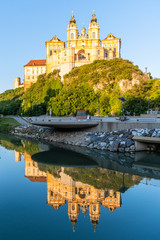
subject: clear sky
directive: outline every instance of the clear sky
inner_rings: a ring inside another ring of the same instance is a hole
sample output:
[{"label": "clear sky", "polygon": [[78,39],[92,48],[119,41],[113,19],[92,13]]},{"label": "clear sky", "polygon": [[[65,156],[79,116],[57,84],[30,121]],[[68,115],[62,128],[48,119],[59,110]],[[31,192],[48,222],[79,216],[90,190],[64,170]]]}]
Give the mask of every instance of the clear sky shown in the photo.
[{"label": "clear sky", "polygon": [[45,42],[49,40],[55,35],[62,40],[66,42],[67,30],[67,26],[73,9],[80,33],[80,31],[84,24],[87,30],[94,8],[100,28],[100,35],[101,39],[105,38],[109,33],[121,38],[122,44],[121,55],[123,59],[128,59],[136,65],[138,65],[142,71],[145,71],[145,67],[148,67],[148,71],[151,72],[152,76],[160,78],[160,0],[91,0],[93,1],[87,0],[58,0],[29,0],[25,1],[21,0],[0,0],[0,93],[6,90],[14,87],[14,77],[20,77],[23,81],[23,66],[32,59],[45,59],[46,55]]}]

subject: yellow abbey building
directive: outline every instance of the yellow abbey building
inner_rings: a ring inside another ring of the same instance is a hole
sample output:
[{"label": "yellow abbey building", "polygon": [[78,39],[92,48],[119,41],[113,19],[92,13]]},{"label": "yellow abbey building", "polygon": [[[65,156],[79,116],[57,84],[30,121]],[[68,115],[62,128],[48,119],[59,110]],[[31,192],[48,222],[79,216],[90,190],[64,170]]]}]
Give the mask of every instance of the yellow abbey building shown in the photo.
[{"label": "yellow abbey building", "polygon": [[46,59],[46,72],[49,73],[56,69],[60,69],[60,75],[63,81],[63,76],[67,73],[71,71],[73,67],[78,67],[82,65],[91,63],[95,60],[100,60],[105,59],[107,60],[120,57],[121,42],[120,38],[116,38],[113,34],[109,34],[104,40],[100,40],[100,29],[94,10],[92,16],[89,26],[88,30],[88,34],[84,26],[79,35],[78,29],[75,18],[72,11],[72,15],[68,25],[67,32],[67,47],[65,43],[55,36],[51,40],[46,43],[46,52],[47,50]]},{"label": "yellow abbey building", "polygon": [[[83,25],[80,35],[79,33],[75,18],[73,12],[67,28],[67,39],[66,43],[62,41],[55,35],[51,40],[46,42],[46,59],[42,60],[32,60],[24,66],[24,89],[25,91],[30,88],[31,85],[37,81],[38,75],[45,73],[49,73],[56,69],[60,69],[60,75],[63,82],[63,76],[71,71],[73,67],[78,67],[82,65],[91,63],[95,60],[107,60],[121,57],[121,39],[116,37],[110,33],[105,39],[101,40],[100,37],[100,29],[94,10],[90,22],[89,26],[88,33]],[[15,88],[22,86],[19,79],[15,77]]]}]

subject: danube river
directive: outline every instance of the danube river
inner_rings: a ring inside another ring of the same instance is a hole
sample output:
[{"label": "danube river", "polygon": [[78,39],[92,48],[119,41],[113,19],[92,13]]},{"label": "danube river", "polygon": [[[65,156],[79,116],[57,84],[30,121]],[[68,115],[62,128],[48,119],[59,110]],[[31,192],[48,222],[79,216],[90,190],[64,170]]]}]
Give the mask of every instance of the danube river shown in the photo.
[{"label": "danube river", "polygon": [[42,143],[38,143],[23,139],[23,140],[9,136],[1,135],[0,142],[0,239],[5,240],[15,239],[20,240],[65,239],[83,239],[92,240],[96,239],[151,240],[159,240],[160,200],[160,153],[134,153],[120,154],[75,147],[59,146],[52,146]]}]

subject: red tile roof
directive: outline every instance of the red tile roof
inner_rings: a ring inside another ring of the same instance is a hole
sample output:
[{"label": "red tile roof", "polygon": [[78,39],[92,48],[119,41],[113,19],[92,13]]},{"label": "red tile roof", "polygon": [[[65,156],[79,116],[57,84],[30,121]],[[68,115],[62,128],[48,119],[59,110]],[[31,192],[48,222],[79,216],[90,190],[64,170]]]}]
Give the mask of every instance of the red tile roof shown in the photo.
[{"label": "red tile roof", "polygon": [[46,42],[46,43],[51,42],[64,42],[62,41],[55,35],[52,39]]},{"label": "red tile roof", "polygon": [[102,40],[105,40],[110,39],[110,35],[111,35],[111,38],[117,39],[119,39],[112,34],[109,34],[105,39]]},{"label": "red tile roof", "polygon": [[33,60],[29,61],[26,65],[23,66],[45,66],[46,64],[46,60],[45,59],[43,60]]},{"label": "red tile roof", "polygon": [[28,176],[27,178],[32,182],[47,182],[47,178],[45,177],[38,177]]}]

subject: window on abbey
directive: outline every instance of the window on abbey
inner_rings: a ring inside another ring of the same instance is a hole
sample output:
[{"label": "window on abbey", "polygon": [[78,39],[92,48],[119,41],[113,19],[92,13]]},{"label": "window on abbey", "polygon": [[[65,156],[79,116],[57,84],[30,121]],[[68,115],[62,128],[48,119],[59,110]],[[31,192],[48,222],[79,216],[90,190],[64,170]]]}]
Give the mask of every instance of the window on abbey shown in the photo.
[{"label": "window on abbey", "polygon": [[74,33],[71,33],[71,39],[74,39]]},{"label": "window on abbey", "polygon": [[52,50],[50,50],[50,57],[52,54]]},{"label": "window on abbey", "polygon": [[72,210],[75,210],[75,206],[73,204],[72,206]]},{"label": "window on abbey", "polygon": [[114,48],[114,52],[116,52],[116,48]]},{"label": "window on abbey", "polygon": [[92,38],[96,38],[96,33],[94,32],[92,32]]}]

